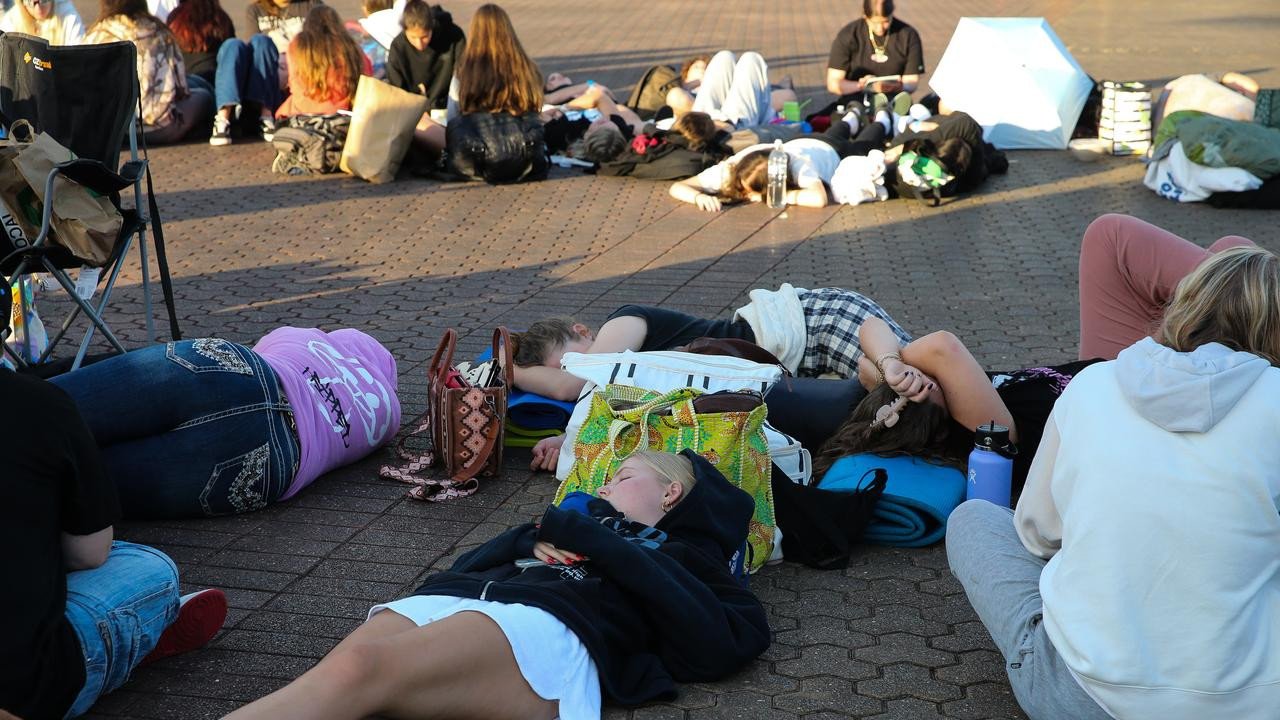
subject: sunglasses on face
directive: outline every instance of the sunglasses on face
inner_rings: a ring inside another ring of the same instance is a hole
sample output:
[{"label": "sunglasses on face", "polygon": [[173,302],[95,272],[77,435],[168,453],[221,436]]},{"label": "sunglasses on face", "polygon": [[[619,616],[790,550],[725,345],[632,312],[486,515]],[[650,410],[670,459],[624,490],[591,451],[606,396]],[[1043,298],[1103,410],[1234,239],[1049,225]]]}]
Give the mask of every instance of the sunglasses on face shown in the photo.
[{"label": "sunglasses on face", "polygon": [[51,6],[55,0],[23,0],[23,3],[27,6],[31,7],[44,6]]}]

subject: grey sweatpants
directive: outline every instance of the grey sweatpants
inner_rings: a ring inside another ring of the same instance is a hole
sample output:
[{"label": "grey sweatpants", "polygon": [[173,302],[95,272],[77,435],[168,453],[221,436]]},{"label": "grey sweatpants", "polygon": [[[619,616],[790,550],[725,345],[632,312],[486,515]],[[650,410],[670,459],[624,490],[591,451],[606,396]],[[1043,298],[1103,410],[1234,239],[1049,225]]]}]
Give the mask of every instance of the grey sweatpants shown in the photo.
[{"label": "grey sweatpants", "polygon": [[946,549],[951,571],[963,586],[968,598],[1005,660],[1006,671],[1016,699],[1031,720],[1110,720],[1111,716],[1093,701],[1080,686],[1048,638],[1041,622],[1043,608],[1039,590],[1039,579],[1046,562],[1026,551],[1017,535],[1011,510],[982,500],[969,500],[955,509],[947,522]]}]

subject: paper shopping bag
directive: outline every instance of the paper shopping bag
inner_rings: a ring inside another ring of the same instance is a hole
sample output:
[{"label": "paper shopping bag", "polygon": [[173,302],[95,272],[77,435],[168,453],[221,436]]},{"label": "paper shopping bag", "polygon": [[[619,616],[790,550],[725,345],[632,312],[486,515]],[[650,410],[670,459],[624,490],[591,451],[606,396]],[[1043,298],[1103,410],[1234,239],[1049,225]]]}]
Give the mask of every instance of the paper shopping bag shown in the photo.
[{"label": "paper shopping bag", "polygon": [[[55,181],[52,216],[53,242],[66,248],[87,265],[101,267],[109,260],[123,222],[121,214],[109,199],[65,178]],[[0,191],[7,203],[12,194],[18,205],[11,208],[19,222],[25,224],[29,239],[34,239],[39,231],[39,213],[44,202],[45,184],[55,165],[74,159],[74,154],[46,133],[38,133],[31,143],[17,145],[18,151],[8,164],[16,169],[30,191],[30,195],[21,189],[8,167],[0,171]],[[6,152],[0,151],[1,162]]]},{"label": "paper shopping bag", "polygon": [[361,76],[353,102],[353,116],[340,160],[340,169],[376,184],[393,180],[412,140],[414,130],[426,109],[426,97],[410,93],[368,76]]}]

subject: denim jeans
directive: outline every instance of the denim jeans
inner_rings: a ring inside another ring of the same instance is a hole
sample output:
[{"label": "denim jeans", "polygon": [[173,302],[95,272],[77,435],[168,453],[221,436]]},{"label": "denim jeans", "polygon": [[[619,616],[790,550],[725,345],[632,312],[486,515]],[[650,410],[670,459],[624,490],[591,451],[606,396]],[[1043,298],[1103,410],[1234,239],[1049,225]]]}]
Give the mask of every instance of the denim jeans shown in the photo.
[{"label": "denim jeans", "polygon": [[230,38],[223,42],[218,52],[215,80],[215,110],[229,106],[239,106],[244,100],[256,103],[273,113],[284,100],[279,74],[279,52],[272,40],[265,35],[256,34],[246,43],[236,38]]},{"label": "denim jeans", "polygon": [[108,477],[117,485],[125,517],[133,519],[186,517],[236,513],[259,509],[279,498],[291,484],[299,461],[299,447],[290,409],[274,371],[250,349],[221,339],[199,339],[156,345],[113,357],[51,380],[72,396],[102,451]]},{"label": "denim jeans", "polygon": [[72,572],[67,575],[67,594],[66,617],[77,633],[85,662],[86,681],[68,713],[69,718],[84,714],[103,695],[117,688],[127,681],[133,668],[155,647],[163,631],[177,618],[179,607],[178,576],[176,566],[164,553],[146,546],[116,541],[105,564],[95,569]]},{"label": "denim jeans", "polygon": [[1043,611],[1038,582],[1046,561],[1029,553],[1022,544],[1014,527],[1012,510],[981,500],[970,500],[958,506],[948,519],[946,543],[948,561],[952,572],[964,588],[968,598],[1006,662],[1006,672],[1016,699],[1031,720],[1111,720],[1111,716],[1092,700],[1076,680],[1048,637],[1041,622]]}]

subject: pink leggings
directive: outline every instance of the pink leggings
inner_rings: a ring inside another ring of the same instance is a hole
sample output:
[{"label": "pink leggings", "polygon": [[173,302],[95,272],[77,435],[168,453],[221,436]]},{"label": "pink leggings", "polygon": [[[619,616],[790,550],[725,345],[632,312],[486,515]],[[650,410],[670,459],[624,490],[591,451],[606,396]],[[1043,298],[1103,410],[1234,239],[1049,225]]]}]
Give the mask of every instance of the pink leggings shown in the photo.
[{"label": "pink leggings", "polygon": [[1156,226],[1126,215],[1108,214],[1098,218],[1086,229],[1082,242],[1079,267],[1080,323],[1079,359],[1095,358],[1114,359],[1121,350],[1156,331],[1177,284],[1211,254],[1228,248],[1254,245],[1252,241],[1239,236],[1226,236],[1216,241],[1207,250]]}]

